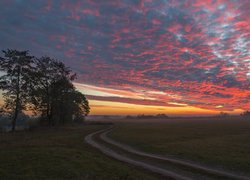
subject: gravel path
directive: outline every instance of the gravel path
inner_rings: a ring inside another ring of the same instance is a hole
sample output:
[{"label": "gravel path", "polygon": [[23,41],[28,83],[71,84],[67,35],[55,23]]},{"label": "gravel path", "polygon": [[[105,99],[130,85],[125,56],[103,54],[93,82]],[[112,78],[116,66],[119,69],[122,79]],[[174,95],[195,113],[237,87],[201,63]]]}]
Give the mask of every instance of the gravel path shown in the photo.
[{"label": "gravel path", "polygon": [[127,145],[118,142],[108,137],[107,138],[107,134],[113,130],[113,127],[110,128],[104,129],[90,134],[85,137],[85,142],[98,149],[104,154],[120,161],[130,164],[134,166],[137,166],[150,171],[161,175],[166,177],[170,177],[174,179],[186,180],[191,178],[189,178],[184,176],[176,173],[148,163],[146,163],[142,161],[133,159],[122,155],[101,144],[97,141],[93,139],[93,136],[99,136],[103,141],[107,143],[115,146],[123,150],[133,154],[150,158],[158,160],[161,160],[178,165],[185,166],[191,168],[211,174],[219,176],[233,179],[246,180],[250,180],[250,177],[247,177],[238,175],[220,170],[207,167],[201,165],[186,161],[172,158],[166,157],[160,155],[143,152],[135,149]]}]

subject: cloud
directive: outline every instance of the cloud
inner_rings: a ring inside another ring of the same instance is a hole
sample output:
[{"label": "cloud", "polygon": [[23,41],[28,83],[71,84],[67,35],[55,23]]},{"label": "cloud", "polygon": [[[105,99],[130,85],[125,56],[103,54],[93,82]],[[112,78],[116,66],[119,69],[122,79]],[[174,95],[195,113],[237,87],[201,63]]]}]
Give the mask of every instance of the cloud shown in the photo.
[{"label": "cloud", "polygon": [[176,103],[176,104],[171,103],[167,103],[163,101],[156,100],[144,99],[138,99],[130,98],[116,97],[108,96],[110,97],[104,96],[99,96],[87,95],[88,99],[93,100],[103,101],[118,102],[133,104],[143,105],[156,106],[174,107],[182,107],[186,105],[181,105]]},{"label": "cloud", "polygon": [[[246,110],[250,108],[249,101],[250,73],[250,21],[249,12],[250,4],[248,0],[185,0],[181,1],[163,0],[154,1],[148,0],[115,1],[79,0],[69,1],[63,0],[58,3],[48,0],[31,1],[1,0],[0,5],[0,26],[1,49],[12,48],[30,50],[32,54],[39,56],[48,55],[62,60],[79,74],[78,83],[86,84],[121,91],[122,97],[109,97],[110,101],[126,102],[140,104],[169,105],[168,102],[182,103],[208,109],[215,109],[220,106],[222,110],[242,109]],[[146,96],[150,101],[136,100]],[[104,99],[100,94],[99,101]],[[111,90],[100,89],[104,92]],[[159,94],[149,92],[163,92]],[[98,99],[98,96],[90,98]]]}]

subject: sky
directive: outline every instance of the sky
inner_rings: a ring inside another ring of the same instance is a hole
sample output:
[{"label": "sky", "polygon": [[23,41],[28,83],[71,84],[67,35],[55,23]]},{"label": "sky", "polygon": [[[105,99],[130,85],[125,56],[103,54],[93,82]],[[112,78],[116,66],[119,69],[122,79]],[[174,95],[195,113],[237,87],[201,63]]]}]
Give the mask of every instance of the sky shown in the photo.
[{"label": "sky", "polygon": [[74,85],[89,98],[92,115],[102,115],[153,114],[164,113],[170,115],[206,115],[217,114],[222,111],[233,114],[237,114],[250,109],[250,0],[245,0],[70,0],[0,0],[0,50],[6,49],[29,50],[31,54],[39,57],[48,56],[63,61],[79,75]]}]

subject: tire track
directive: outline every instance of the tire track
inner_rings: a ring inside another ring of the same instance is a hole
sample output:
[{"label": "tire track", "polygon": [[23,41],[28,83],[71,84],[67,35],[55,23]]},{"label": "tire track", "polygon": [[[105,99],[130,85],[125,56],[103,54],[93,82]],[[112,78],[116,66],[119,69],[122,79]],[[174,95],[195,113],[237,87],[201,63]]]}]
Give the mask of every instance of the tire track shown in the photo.
[{"label": "tire track", "polygon": [[219,170],[212,168],[207,167],[197,164],[173,158],[165,157],[160,155],[149,153],[143,152],[135,149],[130,146],[120,143],[108,137],[107,138],[107,134],[111,132],[114,129],[112,128],[110,129],[103,131],[105,132],[100,133],[100,137],[103,141],[107,143],[115,146],[120,148],[121,149],[130,153],[135,154],[141,156],[148,157],[154,159],[162,160],[167,162],[177,164],[175,165],[180,165],[184,166],[198,170],[202,171],[206,173],[215,175],[228,178],[243,180],[249,180],[250,178],[250,177],[247,177],[231,173],[225,171]]},{"label": "tire track", "polygon": [[119,154],[107,147],[99,143],[93,139],[93,136],[97,135],[102,133],[109,132],[111,128],[106,128],[108,129],[100,130],[98,131],[90,134],[85,137],[85,142],[98,149],[99,150],[104,154],[108,156],[118,160],[144,169],[147,170],[151,171],[151,172],[159,174],[165,177],[168,177],[179,180],[192,180],[189,178],[167,170],[148,163],[123,156]]}]

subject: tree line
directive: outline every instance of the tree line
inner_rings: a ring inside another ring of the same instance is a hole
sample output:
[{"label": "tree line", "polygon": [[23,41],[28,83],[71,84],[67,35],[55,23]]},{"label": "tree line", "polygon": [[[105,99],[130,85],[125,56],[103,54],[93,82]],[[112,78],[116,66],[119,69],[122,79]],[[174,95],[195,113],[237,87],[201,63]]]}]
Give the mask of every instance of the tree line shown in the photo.
[{"label": "tree line", "polygon": [[72,70],[63,63],[57,60],[47,57],[38,58],[30,55],[28,51],[9,50],[3,51],[3,57],[0,57],[0,69],[1,73],[0,78],[0,88],[3,92],[3,97],[4,103],[2,110],[9,113],[12,120],[12,130],[15,130],[17,120],[19,115],[25,111],[30,111],[37,115],[39,115],[43,124],[53,126],[73,121],[78,122],[82,121],[88,114],[90,110],[89,103],[85,96],[74,87],[73,82],[76,78],[76,74],[72,72]]}]

